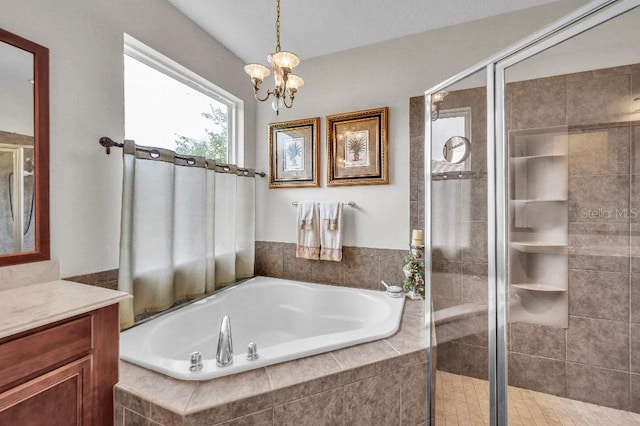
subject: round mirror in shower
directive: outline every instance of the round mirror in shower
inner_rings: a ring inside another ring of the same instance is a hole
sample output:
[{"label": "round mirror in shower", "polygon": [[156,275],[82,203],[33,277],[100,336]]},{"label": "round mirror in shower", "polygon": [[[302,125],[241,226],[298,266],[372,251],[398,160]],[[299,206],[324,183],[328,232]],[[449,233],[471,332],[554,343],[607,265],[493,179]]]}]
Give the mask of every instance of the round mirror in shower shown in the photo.
[{"label": "round mirror in shower", "polygon": [[470,151],[470,142],[468,138],[461,136],[453,136],[447,140],[443,146],[443,156],[446,161],[453,164],[457,164],[461,163],[467,159],[469,155]]}]

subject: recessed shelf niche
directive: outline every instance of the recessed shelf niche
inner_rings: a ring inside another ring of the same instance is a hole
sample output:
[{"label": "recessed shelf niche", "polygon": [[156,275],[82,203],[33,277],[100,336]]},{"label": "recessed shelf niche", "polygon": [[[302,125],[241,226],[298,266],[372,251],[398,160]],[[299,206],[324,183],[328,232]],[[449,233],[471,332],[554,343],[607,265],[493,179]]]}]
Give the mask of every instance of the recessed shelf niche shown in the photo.
[{"label": "recessed shelf niche", "polygon": [[510,320],[568,328],[568,132],[566,127],[549,128],[509,132],[509,146],[511,154],[509,166],[510,230],[510,292],[520,302],[510,308]]}]

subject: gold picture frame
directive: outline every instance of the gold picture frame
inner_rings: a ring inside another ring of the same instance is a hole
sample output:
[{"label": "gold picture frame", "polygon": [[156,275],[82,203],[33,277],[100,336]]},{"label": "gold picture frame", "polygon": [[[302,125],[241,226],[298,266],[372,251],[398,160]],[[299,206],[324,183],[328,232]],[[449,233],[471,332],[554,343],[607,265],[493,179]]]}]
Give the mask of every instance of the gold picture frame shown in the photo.
[{"label": "gold picture frame", "polygon": [[269,188],[320,187],[319,158],[319,137],[320,117],[310,118],[269,124],[269,155],[270,161],[269,172]]},{"label": "gold picture frame", "polygon": [[388,106],[367,110],[331,115],[326,116],[327,146],[327,167],[328,171],[327,186],[389,184],[388,163]]}]

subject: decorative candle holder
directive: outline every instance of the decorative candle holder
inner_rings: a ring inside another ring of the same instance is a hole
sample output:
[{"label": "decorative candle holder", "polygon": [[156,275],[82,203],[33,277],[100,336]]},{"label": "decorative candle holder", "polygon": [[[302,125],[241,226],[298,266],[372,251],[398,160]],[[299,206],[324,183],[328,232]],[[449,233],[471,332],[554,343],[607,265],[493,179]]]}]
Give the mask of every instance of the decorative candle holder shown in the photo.
[{"label": "decorative candle holder", "polygon": [[423,259],[425,246],[423,245],[417,245],[411,244],[409,245],[410,249],[410,253],[418,259]]},{"label": "decorative candle holder", "polygon": [[405,280],[403,282],[403,290],[407,292],[407,296],[412,299],[424,299],[425,295],[424,266],[424,245],[419,245],[409,244],[409,253],[405,258],[406,263],[403,268],[403,272],[405,276]]}]

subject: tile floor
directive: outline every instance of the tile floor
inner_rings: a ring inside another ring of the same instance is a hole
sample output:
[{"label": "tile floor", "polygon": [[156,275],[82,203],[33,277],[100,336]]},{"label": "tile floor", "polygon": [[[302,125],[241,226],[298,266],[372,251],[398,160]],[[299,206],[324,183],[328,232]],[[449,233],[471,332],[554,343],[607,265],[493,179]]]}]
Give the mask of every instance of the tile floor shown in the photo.
[{"label": "tile floor", "polygon": [[[515,387],[509,386],[508,396],[509,402],[508,425],[580,425],[597,426],[640,425],[640,414],[623,411]],[[438,371],[436,377],[436,426],[463,425],[489,425],[488,381]]]}]

